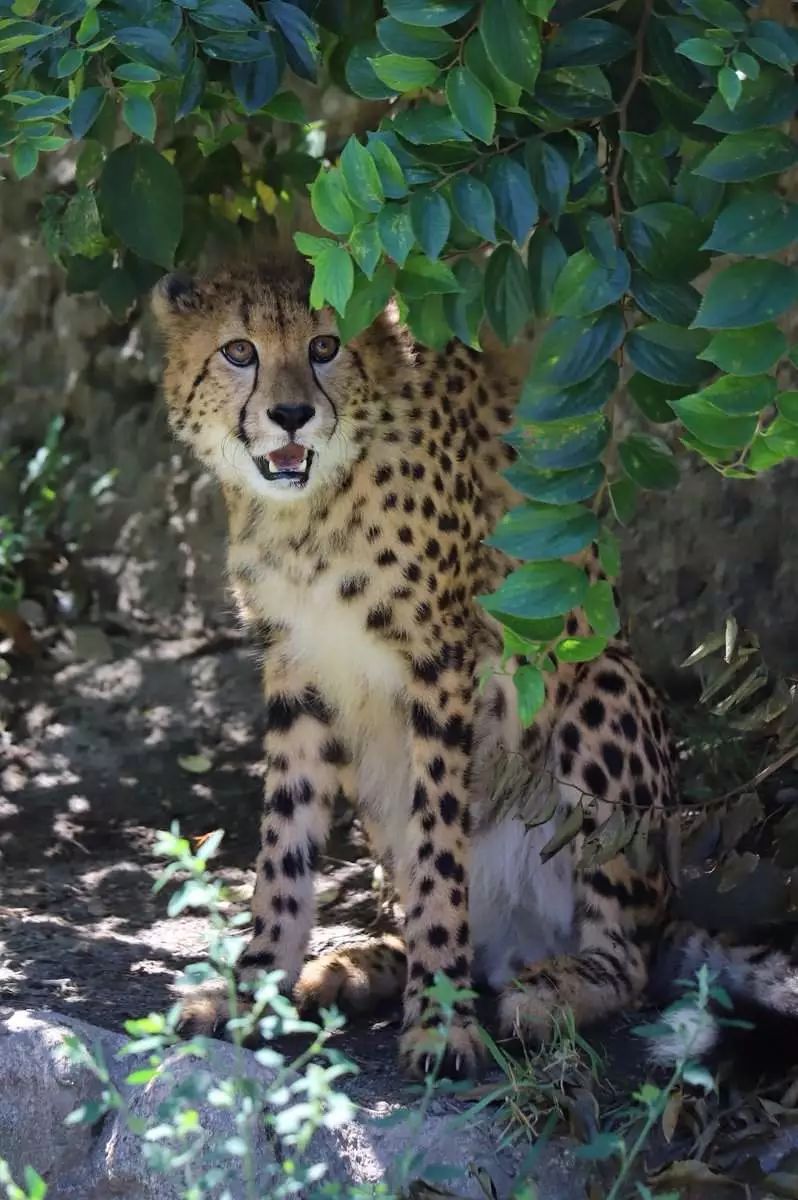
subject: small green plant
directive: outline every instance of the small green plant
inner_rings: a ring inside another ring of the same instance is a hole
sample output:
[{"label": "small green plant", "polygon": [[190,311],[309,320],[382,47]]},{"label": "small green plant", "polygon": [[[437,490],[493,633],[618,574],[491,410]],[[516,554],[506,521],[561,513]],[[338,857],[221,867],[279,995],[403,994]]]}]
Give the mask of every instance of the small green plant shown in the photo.
[{"label": "small green plant", "polygon": [[[695,981],[678,981],[684,989],[683,995],[666,1011],[661,1022],[639,1027],[633,1032],[653,1041],[656,1058],[656,1041],[665,1039],[673,1065],[669,1078],[662,1086],[648,1081],[632,1095],[631,1102],[613,1114],[610,1127],[599,1132],[590,1143],[575,1152],[578,1157],[594,1162],[617,1161],[617,1171],[604,1196],[606,1200],[625,1200],[632,1197],[653,1200],[654,1194],[640,1179],[642,1156],[655,1130],[662,1125],[669,1140],[674,1128],[668,1128],[671,1113],[673,1125],[678,1117],[678,1099],[684,1086],[710,1093],[715,1090],[715,1081],[707,1068],[695,1059],[705,1049],[708,1025],[744,1025],[730,1017],[719,1017],[709,1013],[710,1005],[731,1012],[733,1005],[726,991],[715,982],[707,967],[703,966],[697,971]],[[658,1200],[679,1200],[678,1193],[664,1193],[657,1191]]]},{"label": "small green plant", "polygon": [[60,490],[71,461],[63,446],[62,437],[64,418],[59,415],[50,420],[43,442],[32,456],[25,459],[16,448],[0,454],[0,475],[12,481],[12,486],[3,488],[8,494],[7,503],[13,498],[12,505],[0,517],[0,609],[15,609],[24,595],[23,563],[38,550],[52,525],[58,510]]},{"label": "small green plant", "polygon": [[[79,516],[81,499],[80,486],[75,484],[75,474],[83,459],[75,446],[67,444],[64,415],[58,413],[49,420],[40,444],[31,451],[14,446],[0,455],[0,494],[3,510],[0,514],[0,613],[14,613],[23,599],[27,598],[31,578],[73,550],[75,539],[85,524],[85,512]],[[116,473],[114,469],[101,474],[91,472],[89,482],[81,481],[91,500],[96,500],[110,487]]]},{"label": "small green plant", "polygon": [[7,1200],[44,1200],[48,1190],[47,1185],[34,1169],[29,1166],[25,1168],[24,1177],[24,1187],[15,1183],[11,1176],[10,1169],[6,1160],[0,1157],[0,1184],[4,1187]]},{"label": "small green plant", "polygon": [[[287,1197],[302,1189],[307,1196],[336,1194],[323,1184],[324,1164],[313,1160],[311,1140],[319,1128],[334,1128],[352,1117],[353,1105],[338,1088],[339,1080],[357,1069],[328,1041],[343,1022],[339,1013],[323,1012],[320,1024],[300,1020],[291,1002],[280,991],[281,972],[263,972],[252,986],[247,1005],[239,1003],[233,967],[246,939],[237,932],[248,916],[227,917],[223,912],[226,895],[223,885],[210,874],[207,863],[221,841],[221,830],[211,834],[195,851],[175,826],[159,836],[157,851],[171,859],[155,887],[161,888],[178,875],[184,877],[168,902],[170,916],[192,907],[207,910],[212,931],[207,961],[187,969],[185,984],[216,983],[226,987],[232,1016],[228,1028],[235,1047],[235,1070],[224,1079],[202,1066],[210,1051],[207,1039],[181,1040],[176,1032],[180,1006],[125,1023],[130,1038],[120,1055],[146,1056],[146,1064],[133,1070],[124,1081],[135,1088],[163,1080],[168,1089],[157,1110],[158,1123],[149,1126],[133,1112],[129,1099],[117,1088],[102,1056],[71,1035],[66,1042],[69,1057],[92,1072],[101,1084],[100,1097],[69,1114],[70,1123],[92,1124],[112,1109],[120,1113],[131,1131],[141,1138],[143,1156],[151,1168],[181,1182],[184,1200],[201,1200],[227,1194],[226,1187],[243,1185],[247,1200]],[[255,1173],[255,1138],[264,1127],[279,1152],[266,1168],[267,1178]],[[228,1112],[233,1130],[215,1137],[203,1126],[202,1107]],[[275,1039],[288,1034],[303,1034],[308,1045],[292,1062],[274,1047]],[[197,1066],[175,1082],[169,1078],[170,1065],[186,1058]],[[252,1055],[242,1047],[255,1034],[263,1046]],[[250,1067],[253,1058],[269,1075],[256,1074]]]}]

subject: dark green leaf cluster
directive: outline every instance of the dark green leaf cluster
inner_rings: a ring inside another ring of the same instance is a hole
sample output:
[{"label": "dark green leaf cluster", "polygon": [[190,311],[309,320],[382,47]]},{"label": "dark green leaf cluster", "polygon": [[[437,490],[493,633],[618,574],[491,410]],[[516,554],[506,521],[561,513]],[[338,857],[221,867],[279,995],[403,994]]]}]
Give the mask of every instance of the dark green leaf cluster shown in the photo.
[{"label": "dark green leaf cluster", "polygon": [[[487,332],[508,344],[534,327],[541,332],[510,439],[519,455],[509,475],[526,502],[504,519],[493,539],[523,564],[485,604],[524,645],[532,666],[519,683],[526,715],[532,714],[551,652],[573,659],[596,652],[618,628],[609,585],[589,587],[574,557],[632,512],[637,489],[666,490],[678,483],[677,440],[728,477],[748,477],[798,453],[798,392],[778,391],[777,372],[790,353],[778,322],[798,301],[798,272],[780,260],[798,234],[798,207],[780,191],[780,176],[798,162],[798,151],[787,131],[796,107],[797,31],[758,17],[743,0],[453,0],[265,0],[1,0],[0,55],[6,81],[0,107],[0,142],[19,177],[32,171],[41,152],[81,141],[74,191],[47,199],[44,235],[66,265],[72,290],[98,289],[111,310],[123,314],[165,267],[197,257],[208,234],[255,221],[307,187],[321,233],[297,235],[297,245],[315,264],[312,304],[334,307],[345,339],[365,329],[393,294],[411,331],[435,348],[454,337],[479,348]],[[315,80],[318,71],[323,87],[340,87],[381,109],[369,132],[328,146],[282,79]],[[583,605],[594,633],[585,639],[562,639],[562,614]],[[614,396],[627,382],[637,424],[615,437]],[[297,121],[294,135],[274,137],[286,122]]]}]

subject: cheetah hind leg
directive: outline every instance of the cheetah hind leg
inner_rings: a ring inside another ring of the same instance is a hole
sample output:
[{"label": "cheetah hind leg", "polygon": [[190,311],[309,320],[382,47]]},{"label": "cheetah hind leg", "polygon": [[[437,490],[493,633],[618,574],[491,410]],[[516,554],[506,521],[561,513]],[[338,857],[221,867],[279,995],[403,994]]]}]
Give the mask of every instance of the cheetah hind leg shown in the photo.
[{"label": "cheetah hind leg", "polygon": [[335,1005],[345,1013],[362,1014],[386,1007],[402,997],[407,974],[405,946],[401,938],[390,933],[366,942],[347,944],[311,959],[304,965],[294,989],[294,999],[300,1014],[308,1016]]},{"label": "cheetah hind leg", "polygon": [[[660,870],[645,877],[632,870],[621,855],[587,877],[582,875],[577,884],[577,907],[582,913],[578,951],[527,966],[504,991],[500,1000],[500,1025],[504,1035],[530,1036],[534,1041],[545,1041],[552,1035],[558,1009],[569,1008],[578,1027],[592,1025],[638,1004],[647,985],[651,941],[660,924],[667,894],[667,880]],[[629,914],[632,896],[635,900],[634,918]]]}]

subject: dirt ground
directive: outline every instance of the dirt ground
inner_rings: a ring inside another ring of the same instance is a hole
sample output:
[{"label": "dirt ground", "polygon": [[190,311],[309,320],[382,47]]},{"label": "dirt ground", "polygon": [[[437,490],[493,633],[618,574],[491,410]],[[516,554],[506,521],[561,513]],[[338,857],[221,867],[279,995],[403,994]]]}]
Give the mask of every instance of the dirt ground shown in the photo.
[{"label": "dirt ground", "polygon": [[[260,699],[256,663],[236,631],[213,632],[185,640],[166,639],[109,624],[82,629],[69,647],[58,639],[39,660],[16,671],[3,687],[4,744],[0,777],[0,1007],[47,1007],[114,1029],[127,1018],[163,1008],[170,1000],[170,987],[184,966],[203,957],[207,924],[200,914],[166,919],[167,892],[153,895],[152,887],[162,863],[152,854],[157,832],[178,821],[182,832],[195,838],[221,826],[227,833],[215,863],[218,873],[245,904],[251,882],[260,803]],[[315,947],[324,950],[372,926],[380,910],[370,861],[351,862],[359,854],[357,832],[342,825],[328,850],[319,887],[320,924]],[[184,769],[179,759],[202,755],[212,766],[199,775]]]}]

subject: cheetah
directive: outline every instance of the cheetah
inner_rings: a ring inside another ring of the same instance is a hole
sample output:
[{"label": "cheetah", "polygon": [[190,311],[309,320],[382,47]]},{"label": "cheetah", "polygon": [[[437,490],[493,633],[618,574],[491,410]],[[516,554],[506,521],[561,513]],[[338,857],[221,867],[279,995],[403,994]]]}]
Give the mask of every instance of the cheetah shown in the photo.
[{"label": "cheetah", "polygon": [[[557,663],[546,677],[546,702],[530,729],[522,729],[512,675],[520,660],[502,664],[502,629],[475,600],[496,588],[517,563],[485,542],[502,513],[523,500],[502,474],[516,455],[506,441],[527,352],[488,344],[481,352],[453,340],[439,353],[415,343],[391,306],[365,331],[344,344],[332,309],[311,310],[306,266],[271,259],[194,279],[175,274],[160,282],[152,302],[165,342],[165,393],[172,430],[220,480],[229,520],[228,571],[237,604],[262,653],[265,702],[265,791],[252,911],[254,932],[238,963],[242,983],[261,968],[280,969],[302,1010],[336,1003],[356,1011],[403,994],[400,1064],[414,1076],[429,1064],[431,1028],[439,1022],[426,990],[440,971],[460,990],[481,982],[496,997],[497,1026],[506,1033],[545,1039],[559,1006],[568,1006],[581,1026],[638,1003],[647,982],[651,950],[668,904],[671,877],[655,834],[674,798],[673,754],[660,703],[619,636],[589,664]],[[404,915],[404,933],[304,961],[314,918],[313,873],[340,797],[357,806],[377,855],[392,872]],[[584,840],[617,806],[650,814],[649,854],[639,862],[623,851],[589,870],[578,865]],[[472,1000],[462,999],[449,1032],[441,1070],[451,1077],[474,1074],[483,1054]],[[544,862],[540,852],[566,813],[580,803],[586,812],[578,837]],[[542,823],[525,823],[524,815],[545,802],[553,815]],[[566,617],[568,635],[590,632],[581,613]],[[603,577],[594,549],[582,557],[590,579]],[[210,1033],[219,1028],[218,1012],[192,1018]]]}]

